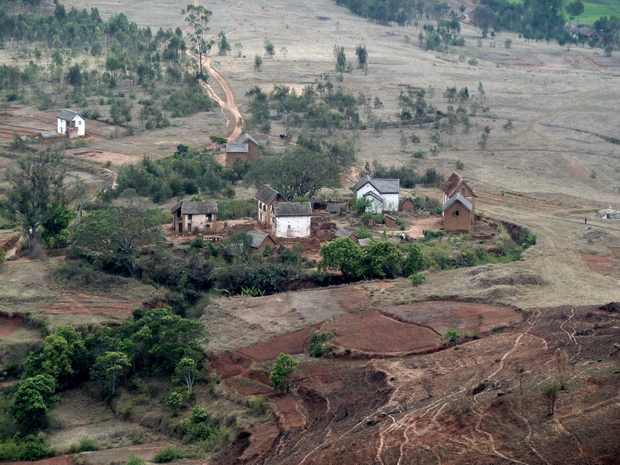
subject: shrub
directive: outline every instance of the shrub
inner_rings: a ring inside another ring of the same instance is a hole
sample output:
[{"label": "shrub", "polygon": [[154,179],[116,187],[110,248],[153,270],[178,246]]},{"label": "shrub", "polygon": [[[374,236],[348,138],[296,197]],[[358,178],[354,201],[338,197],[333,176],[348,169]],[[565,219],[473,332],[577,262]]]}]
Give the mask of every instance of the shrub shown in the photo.
[{"label": "shrub", "polygon": [[327,341],[336,337],[336,329],[332,329],[331,331],[324,333],[317,332],[315,329],[312,329],[310,335],[310,340],[309,355],[313,357],[320,357],[326,352],[327,346]]},{"label": "shrub", "polygon": [[443,339],[449,342],[456,342],[459,340],[460,336],[458,332],[456,330],[452,329],[448,329],[445,334],[444,333]]},{"label": "shrub", "polygon": [[168,463],[183,457],[183,456],[178,450],[175,446],[169,446],[164,449],[160,451],[154,456],[153,461],[155,463]]},{"label": "shrub", "polygon": [[413,274],[415,275],[411,275],[409,278],[412,282],[414,286],[420,285],[426,281],[426,276],[425,276],[421,274]]},{"label": "shrub", "polygon": [[144,465],[145,463],[145,461],[141,458],[133,454],[131,454],[128,461],[124,464],[127,465]]},{"label": "shrub", "polygon": [[42,433],[35,435],[28,435],[22,438],[19,433],[11,438],[4,439],[0,444],[0,462],[11,461],[35,461],[54,456],[56,452],[53,448],[49,448],[46,444],[46,436]]},{"label": "shrub", "polygon": [[81,451],[97,451],[102,450],[102,448],[94,439],[87,437],[83,437],[80,441],[79,445]]},{"label": "shrub", "polygon": [[[190,416],[177,425],[176,432],[182,436],[186,440],[191,441],[204,440],[217,435],[218,433],[218,428],[216,422],[208,416],[205,410],[201,406],[197,406],[192,409]],[[177,458],[181,458],[179,454]]]}]

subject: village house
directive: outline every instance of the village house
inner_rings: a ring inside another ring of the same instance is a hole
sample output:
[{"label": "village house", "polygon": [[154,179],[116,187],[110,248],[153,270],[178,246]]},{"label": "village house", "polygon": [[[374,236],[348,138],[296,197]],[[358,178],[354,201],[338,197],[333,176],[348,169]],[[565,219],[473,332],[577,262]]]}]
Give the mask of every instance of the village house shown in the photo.
[{"label": "village house", "polygon": [[393,227],[396,226],[396,218],[390,215],[386,214],[384,216],[385,225],[389,227]]},{"label": "village house", "polygon": [[366,198],[371,201],[371,206],[366,209],[367,212],[371,212],[376,214],[380,214],[384,211],[397,211],[399,202],[400,184],[399,179],[388,179],[372,178],[369,176],[364,176],[354,187],[357,199]]},{"label": "village house", "polygon": [[443,206],[442,213],[445,232],[460,233],[469,233],[473,226],[475,221],[475,202],[476,196],[472,189],[461,177],[458,173],[454,172],[445,182],[442,187],[443,195]]},{"label": "village house", "polygon": [[473,205],[464,196],[457,192],[450,200],[444,204],[443,209],[444,232],[451,233],[469,233],[474,223]]},{"label": "village house", "polygon": [[236,159],[240,159],[255,162],[258,158],[258,153],[257,148],[259,144],[255,139],[248,134],[245,133],[234,141],[234,142],[226,144],[226,158],[225,162],[226,166],[231,166]]},{"label": "village house", "polygon": [[357,236],[353,232],[346,228],[341,228],[337,230],[335,234],[335,238],[347,238],[355,242],[359,241],[358,240]]},{"label": "village house", "polygon": [[71,139],[85,135],[85,119],[75,111],[64,109],[60,111],[57,117],[57,133],[65,135]]},{"label": "village house", "polygon": [[273,220],[273,204],[281,202],[287,202],[286,198],[281,194],[269,186],[267,185],[258,193],[256,197],[258,200],[258,220],[265,228],[271,228]]},{"label": "village house", "polygon": [[311,228],[312,208],[310,202],[280,202],[273,205],[273,228],[272,226],[273,235],[277,238],[298,238],[309,237],[311,234]]},{"label": "village house", "polygon": [[250,231],[247,233],[252,239],[250,246],[251,251],[263,253],[265,249],[269,248],[273,250],[277,245],[276,243],[270,234],[263,232],[254,231]]},{"label": "village house", "polygon": [[37,133],[36,139],[40,142],[52,142],[59,139],[59,135],[57,132],[51,131],[43,131],[38,134]]},{"label": "village house", "polygon": [[173,216],[172,221],[172,228],[180,234],[197,234],[200,232],[214,232],[221,229],[217,221],[218,208],[216,202],[184,201],[175,205],[171,210]]}]

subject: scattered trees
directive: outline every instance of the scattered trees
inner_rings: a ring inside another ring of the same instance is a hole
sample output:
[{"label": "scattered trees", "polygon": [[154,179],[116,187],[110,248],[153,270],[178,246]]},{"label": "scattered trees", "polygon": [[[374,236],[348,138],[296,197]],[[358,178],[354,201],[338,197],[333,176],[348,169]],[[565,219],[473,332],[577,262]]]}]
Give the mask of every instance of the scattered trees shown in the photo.
[{"label": "scattered trees", "polygon": [[344,51],[344,47],[342,46],[335,45],[334,48],[334,55],[336,59],[336,70],[340,72],[342,72],[346,70],[347,63],[346,62],[346,56]]},{"label": "scattered trees", "polygon": [[275,54],[275,47],[271,41],[271,40],[265,37],[264,42],[265,56],[266,56],[272,59]]},{"label": "scattered trees", "polygon": [[219,55],[225,55],[232,50],[230,43],[227,39],[225,34],[222,30],[221,32],[217,34],[220,39],[218,46],[218,51]]},{"label": "scattered trees", "polygon": [[191,50],[199,55],[199,75],[204,78],[203,69],[203,62],[202,57],[208,53],[212,45],[212,42],[208,40],[208,23],[213,13],[202,6],[197,6],[189,4],[185,10],[182,10],[182,14],[186,15],[185,20],[191,29],[188,33],[188,36],[192,45]]},{"label": "scattered trees", "polygon": [[356,49],[355,53],[357,57],[358,61],[358,68],[364,68],[367,66],[367,62],[368,54],[365,45],[359,44],[356,47]]},{"label": "scattered trees", "polygon": [[254,70],[259,72],[263,70],[262,69],[263,61],[261,56],[257,54],[256,56],[255,54],[254,66]]},{"label": "scattered trees", "polygon": [[19,222],[29,237],[29,250],[34,251],[36,244],[37,229],[42,225],[66,209],[69,204],[81,196],[85,190],[83,183],[77,178],[70,184],[66,184],[68,168],[64,160],[64,155],[60,152],[49,149],[37,153],[21,157],[17,161],[17,167],[7,169],[6,175],[10,186],[6,191],[6,199],[0,200],[0,209],[5,217],[9,220]]}]

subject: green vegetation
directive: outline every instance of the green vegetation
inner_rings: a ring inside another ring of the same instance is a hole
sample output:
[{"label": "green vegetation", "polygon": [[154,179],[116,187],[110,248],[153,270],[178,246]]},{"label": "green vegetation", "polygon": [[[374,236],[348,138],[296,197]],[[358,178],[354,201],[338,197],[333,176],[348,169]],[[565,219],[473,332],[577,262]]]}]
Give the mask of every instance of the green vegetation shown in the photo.
[{"label": "green vegetation", "polygon": [[309,355],[313,357],[320,357],[326,353],[329,349],[328,341],[336,337],[337,333],[336,329],[332,329],[331,331],[327,332],[318,332],[313,328],[310,333],[310,338]]},{"label": "green vegetation", "polygon": [[168,463],[183,457],[179,450],[174,446],[167,446],[166,448],[160,451],[154,456],[153,461],[155,463]]},{"label": "green vegetation", "polygon": [[388,25],[391,23],[396,23],[401,26],[410,25],[416,20],[426,17],[430,17],[434,19],[438,19],[447,15],[450,10],[450,6],[446,3],[436,0],[398,0],[378,4],[371,0],[334,0],[336,4],[348,7],[351,12],[382,24]]},{"label": "green vegetation", "polygon": [[36,461],[55,456],[56,452],[55,449],[51,448],[46,445],[46,435],[42,433],[35,435],[29,435],[23,436],[18,433],[15,436],[4,439],[0,442],[0,461],[4,462],[15,461]]},{"label": "green vegetation", "polygon": [[281,391],[283,393],[287,393],[290,388],[290,382],[292,375],[298,364],[298,362],[290,355],[281,353],[277,358],[274,364],[270,378],[275,390]]}]

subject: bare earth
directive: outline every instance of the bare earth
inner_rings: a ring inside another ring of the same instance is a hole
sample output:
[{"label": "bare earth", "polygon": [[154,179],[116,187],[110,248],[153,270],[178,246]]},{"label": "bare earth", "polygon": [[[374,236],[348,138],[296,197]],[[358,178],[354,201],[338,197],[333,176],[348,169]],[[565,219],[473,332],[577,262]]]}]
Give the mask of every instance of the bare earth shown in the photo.
[{"label": "bare earth", "polygon": [[[506,31],[477,45],[479,30],[463,25],[466,46],[446,55],[421,50],[417,45],[418,28],[384,27],[365,21],[328,0],[301,3],[282,0],[268,2],[223,0],[205,6],[213,11],[211,32],[227,31],[230,43],[242,42],[244,58],[214,56],[210,64],[228,84],[210,78],[210,92],[230,108],[186,119],[183,126],[110,140],[105,127],[72,156],[115,164],[145,156],[166,156],[180,143],[206,147],[209,134],[232,135],[235,105],[246,111],[245,93],[257,84],[267,92],[278,82],[299,89],[334,71],[333,45],[343,45],[351,62],[356,44],[365,43],[369,54],[368,74],[356,69],[342,78],[345,89],[382,99],[385,108],[373,111],[386,121],[396,121],[398,93],[410,86],[435,87],[437,108],[445,109],[449,103],[440,97],[447,86],[468,87],[476,99],[482,81],[492,118],[472,118],[473,126],[467,135],[457,131],[437,156],[415,161],[419,172],[431,167],[448,176],[459,159],[465,166],[460,172],[478,193],[477,209],[488,217],[520,223],[538,235],[538,243],[518,262],[442,272],[427,272],[427,282],[415,288],[406,280],[309,291],[257,298],[221,298],[208,307],[202,319],[211,332],[211,368],[222,376],[227,386],[243,394],[266,396],[276,419],[244,435],[211,464],[331,464],[505,464],[613,464],[620,455],[618,355],[610,356],[611,345],[620,340],[617,314],[598,309],[601,304],[620,300],[620,222],[597,219],[595,210],[609,207],[619,210],[620,147],[600,137],[617,137],[620,64],[618,53],[606,58],[600,49],[527,42]],[[56,321],[82,322],[97,314],[97,321],[125,319],[130,305],[149,295],[145,288],[122,298],[109,294],[101,307],[97,296],[62,291],[49,284],[48,264],[8,262],[0,275],[0,305],[5,312],[16,307],[50,311]],[[125,2],[67,2],[81,8],[98,7],[103,17],[123,11],[141,26],[184,27],[180,10],[188,3],[136,0]],[[377,132],[364,130],[355,173],[375,159],[387,164],[411,163],[411,151],[431,148],[430,132],[421,132],[422,143],[402,152],[398,127]],[[301,362],[294,378],[295,389],[289,396],[273,394],[266,374],[273,359],[282,351],[295,354]],[[73,425],[67,418],[84,400],[66,401],[57,410],[65,428],[50,440],[62,449],[88,431],[105,437],[105,424]],[[343,357],[316,361],[305,356],[310,328],[338,330],[333,344]],[[555,349],[567,350],[570,361],[566,390],[559,392],[555,415],[550,416],[544,390],[557,380]],[[9,109],[13,116],[2,124],[28,127],[26,115],[34,115],[33,129],[46,129],[46,117],[31,109]],[[89,455],[87,463],[126,461],[132,449],[120,441],[112,452]],[[438,339],[448,328],[481,336],[445,350]],[[275,44],[276,56],[265,60],[262,73],[253,71],[254,54],[262,54],[265,36]],[[274,123],[271,134],[255,134],[260,143],[284,148],[277,135],[285,129]],[[485,125],[492,129],[487,149],[481,151],[476,143]],[[409,227],[410,236],[418,236],[427,225],[422,221]],[[150,461],[155,447],[134,452]],[[420,384],[425,375],[434,381],[429,393]],[[501,130],[509,118],[516,127],[511,133]],[[502,46],[507,37],[513,40],[510,50]],[[120,432],[116,423],[110,425],[109,434]],[[408,135],[418,128],[403,128]]]}]

